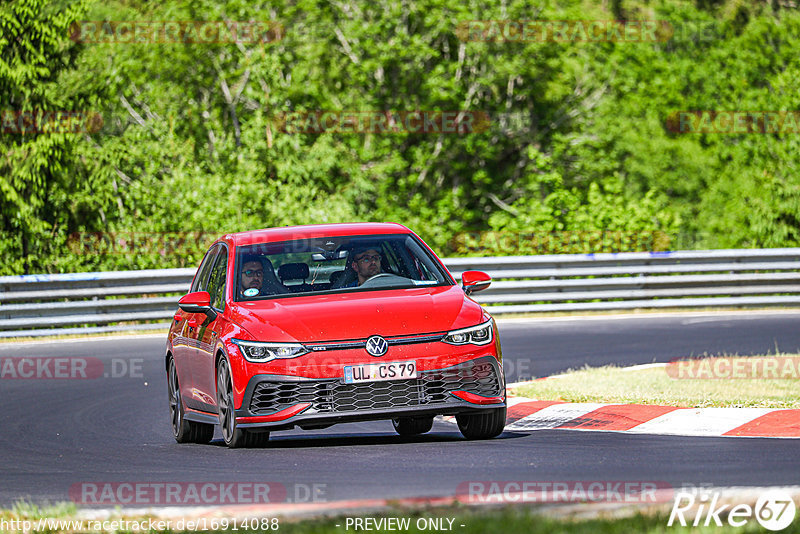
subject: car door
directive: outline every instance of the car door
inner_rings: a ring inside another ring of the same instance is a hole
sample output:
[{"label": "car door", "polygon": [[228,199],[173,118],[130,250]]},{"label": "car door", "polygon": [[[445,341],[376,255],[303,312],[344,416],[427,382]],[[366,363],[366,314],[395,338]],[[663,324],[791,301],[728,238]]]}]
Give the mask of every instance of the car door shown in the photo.
[{"label": "car door", "polygon": [[[199,340],[198,335],[200,326],[206,318],[205,314],[185,312],[179,309],[176,315],[176,330],[179,334],[173,344],[173,355],[175,359],[181,393],[186,403],[187,407],[195,409],[203,409],[202,404],[197,400],[194,371],[195,363],[199,346]],[[209,249],[204,258],[193,281],[190,291],[207,291],[209,279],[213,266],[219,255],[221,246],[217,244]]]},{"label": "car door", "polygon": [[199,406],[203,411],[216,412],[216,395],[215,348],[220,331],[224,321],[223,316],[226,304],[225,299],[227,283],[228,259],[228,247],[222,244],[209,274],[207,289],[210,295],[210,305],[217,312],[217,316],[212,322],[205,316],[198,322],[197,335],[197,349],[193,352],[192,375],[195,389],[194,394]]}]

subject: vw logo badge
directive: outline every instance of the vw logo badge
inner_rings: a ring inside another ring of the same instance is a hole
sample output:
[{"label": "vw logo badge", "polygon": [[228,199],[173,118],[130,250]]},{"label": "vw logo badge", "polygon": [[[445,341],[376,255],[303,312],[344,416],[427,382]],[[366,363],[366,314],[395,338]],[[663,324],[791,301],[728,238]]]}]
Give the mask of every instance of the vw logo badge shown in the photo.
[{"label": "vw logo badge", "polygon": [[374,335],[367,339],[365,348],[367,352],[371,355],[375,357],[379,357],[384,355],[388,350],[388,342],[382,337],[378,335]]}]

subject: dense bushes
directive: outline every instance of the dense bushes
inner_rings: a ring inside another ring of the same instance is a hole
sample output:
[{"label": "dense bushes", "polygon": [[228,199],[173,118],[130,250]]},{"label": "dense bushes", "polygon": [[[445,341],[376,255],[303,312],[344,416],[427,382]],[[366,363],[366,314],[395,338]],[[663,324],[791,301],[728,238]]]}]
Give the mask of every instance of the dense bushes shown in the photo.
[{"label": "dense bushes", "polygon": [[[677,111],[800,111],[800,13],[773,2],[611,1],[613,13],[586,1],[470,1],[456,5],[442,0],[325,2],[317,0],[260,3],[244,0],[69,2],[69,8],[42,0],[12,0],[0,6],[0,100],[3,110],[89,110],[103,114],[99,132],[26,135],[6,129],[0,139],[1,274],[194,265],[208,241],[218,233],[278,225],[386,219],[407,224],[444,254],[511,254],[717,247],[796,246],[800,240],[800,134],[676,133],[667,122]],[[75,42],[69,39],[71,22],[107,20],[279,21],[283,38],[269,43],[157,43]],[[467,110],[489,114],[488,128],[469,134],[395,133],[286,133],[280,122],[288,111]],[[671,31],[654,42],[466,41],[459,25],[471,20],[607,20],[620,19],[668,21]]]}]

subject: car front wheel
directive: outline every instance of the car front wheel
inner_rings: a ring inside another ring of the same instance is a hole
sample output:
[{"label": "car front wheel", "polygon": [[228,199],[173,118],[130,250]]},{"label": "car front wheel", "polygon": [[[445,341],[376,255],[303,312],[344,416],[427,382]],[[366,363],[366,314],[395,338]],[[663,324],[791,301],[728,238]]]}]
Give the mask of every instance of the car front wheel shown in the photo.
[{"label": "car front wheel", "polygon": [[487,410],[476,414],[462,414],[456,415],[456,420],[460,431],[465,438],[470,439],[487,439],[495,437],[501,434],[505,426],[506,416],[506,407]]},{"label": "car front wheel", "polygon": [[241,429],[236,425],[234,408],[233,391],[230,369],[227,360],[221,359],[217,369],[217,398],[219,410],[219,419],[224,442],[229,448],[252,447],[264,446],[269,440],[269,432],[252,432],[245,429]]},{"label": "car front wheel", "polygon": [[170,359],[168,369],[168,390],[171,419],[173,434],[178,443],[209,443],[213,437],[214,429],[214,425],[185,420],[185,417],[176,368],[174,360]]}]

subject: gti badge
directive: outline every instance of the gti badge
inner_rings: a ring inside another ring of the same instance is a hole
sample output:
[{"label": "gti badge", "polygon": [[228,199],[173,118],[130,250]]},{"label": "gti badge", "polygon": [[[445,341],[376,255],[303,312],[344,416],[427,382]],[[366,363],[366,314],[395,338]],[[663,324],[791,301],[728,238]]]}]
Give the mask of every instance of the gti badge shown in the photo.
[{"label": "gti badge", "polygon": [[378,335],[374,335],[369,338],[366,342],[366,351],[371,355],[375,357],[379,357],[384,355],[388,350],[388,342],[382,337]]}]

